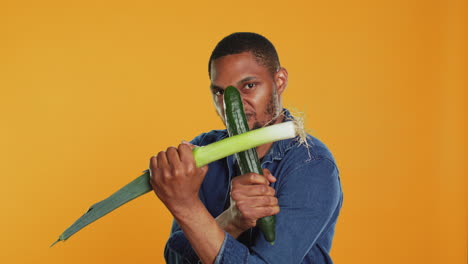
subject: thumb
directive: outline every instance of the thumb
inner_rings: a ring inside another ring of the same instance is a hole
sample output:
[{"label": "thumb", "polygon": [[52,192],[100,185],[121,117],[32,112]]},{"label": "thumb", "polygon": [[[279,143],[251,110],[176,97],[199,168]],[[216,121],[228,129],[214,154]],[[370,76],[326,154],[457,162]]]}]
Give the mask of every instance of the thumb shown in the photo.
[{"label": "thumb", "polygon": [[263,171],[264,176],[266,177],[269,182],[276,182],[276,177],[273,176],[270,171],[266,168],[264,168]]}]

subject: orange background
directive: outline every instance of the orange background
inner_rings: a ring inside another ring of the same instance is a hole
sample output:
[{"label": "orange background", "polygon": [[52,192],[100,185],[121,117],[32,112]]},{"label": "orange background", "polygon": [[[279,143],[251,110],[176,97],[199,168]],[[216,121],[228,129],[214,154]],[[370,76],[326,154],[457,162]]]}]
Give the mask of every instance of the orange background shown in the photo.
[{"label": "orange background", "polygon": [[67,241],[50,248],[50,244],[92,204],[103,199],[147,169],[150,156],[167,147],[192,138],[203,131],[224,128],[215,112],[208,89],[207,60],[216,43],[224,36],[235,31],[254,31],[265,35],[276,45],[282,65],[288,69],[290,81],[284,96],[284,105],[304,111],[308,128],[332,150],[339,166],[345,196],[343,209],[337,225],[332,255],[336,263],[370,264],[419,263],[467,263],[466,159],[467,149],[467,39],[468,21],[467,2],[462,0],[418,1],[396,0],[374,1],[195,1],[186,3],[177,1],[11,1],[0,2],[0,205],[0,263],[162,263],[163,248],[169,232],[171,216],[153,193],[133,201],[81,231]]}]

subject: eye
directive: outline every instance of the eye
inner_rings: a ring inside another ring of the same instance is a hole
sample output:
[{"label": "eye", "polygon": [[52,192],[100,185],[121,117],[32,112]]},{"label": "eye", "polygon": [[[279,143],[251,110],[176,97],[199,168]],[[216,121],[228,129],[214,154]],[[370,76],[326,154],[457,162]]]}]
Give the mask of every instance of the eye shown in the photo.
[{"label": "eye", "polygon": [[219,96],[224,94],[224,90],[220,89],[214,89],[213,92],[214,95]]},{"label": "eye", "polygon": [[251,89],[257,85],[254,83],[248,83],[243,87],[246,89]]}]

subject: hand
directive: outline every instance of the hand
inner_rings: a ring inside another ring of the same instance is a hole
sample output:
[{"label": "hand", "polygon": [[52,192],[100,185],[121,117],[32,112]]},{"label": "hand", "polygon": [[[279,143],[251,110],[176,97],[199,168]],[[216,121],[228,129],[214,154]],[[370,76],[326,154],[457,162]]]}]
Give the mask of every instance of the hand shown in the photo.
[{"label": "hand", "polygon": [[195,146],[183,141],[177,148],[173,147],[169,147],[166,151],[159,152],[157,156],[150,157],[150,182],[156,194],[174,216],[178,213],[193,206],[194,202],[199,202],[198,191],[208,169],[208,165],[197,169],[192,151]]},{"label": "hand", "polygon": [[[231,187],[231,204],[229,209],[227,210],[231,227],[235,227],[234,235],[239,235],[250,228],[255,227],[257,220],[263,217],[274,215],[278,213],[280,209],[278,204],[278,200],[275,196],[275,190],[269,186],[270,182],[275,182],[276,178],[272,175],[268,169],[263,169],[264,176],[254,173],[250,173],[236,177],[232,180]],[[226,213],[223,220],[226,225]]]}]

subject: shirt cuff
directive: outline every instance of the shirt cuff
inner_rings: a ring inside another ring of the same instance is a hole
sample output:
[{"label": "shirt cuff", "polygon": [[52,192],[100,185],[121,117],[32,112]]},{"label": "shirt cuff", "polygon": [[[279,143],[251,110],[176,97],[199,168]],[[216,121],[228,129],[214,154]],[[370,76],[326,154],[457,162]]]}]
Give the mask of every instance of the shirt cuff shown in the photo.
[{"label": "shirt cuff", "polygon": [[239,242],[235,239],[228,233],[224,231],[225,237],[222,245],[220,249],[218,254],[215,259],[214,264],[231,263],[245,263],[248,255],[248,250],[243,244]]},{"label": "shirt cuff", "polygon": [[167,252],[168,256],[165,257],[168,258],[170,254],[171,255],[177,255],[187,260],[191,263],[196,263],[199,259],[196,253],[193,249],[189,242],[185,237],[182,231],[178,231],[174,233],[173,233],[169,239],[166,246],[168,250],[165,254],[165,256]]}]

